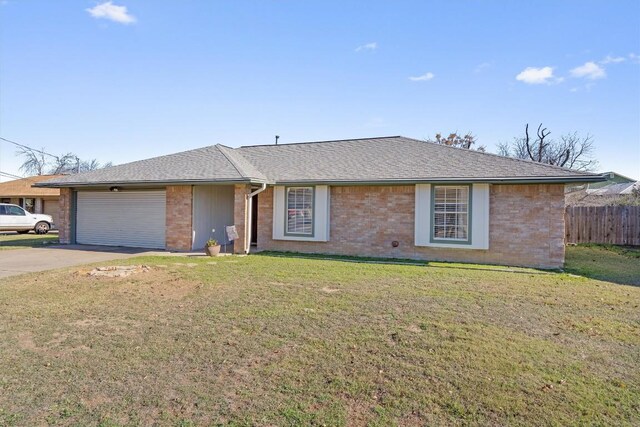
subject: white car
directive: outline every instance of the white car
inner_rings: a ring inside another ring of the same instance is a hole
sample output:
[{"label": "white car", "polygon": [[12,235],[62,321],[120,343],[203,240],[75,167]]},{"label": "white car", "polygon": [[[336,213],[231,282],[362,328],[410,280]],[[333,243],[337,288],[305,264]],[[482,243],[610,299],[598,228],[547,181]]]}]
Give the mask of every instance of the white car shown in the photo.
[{"label": "white car", "polygon": [[26,211],[22,208],[16,205],[0,203],[0,231],[16,231],[21,234],[25,234],[32,230],[37,234],[46,234],[53,226],[53,220],[50,215],[40,214],[32,214]]}]

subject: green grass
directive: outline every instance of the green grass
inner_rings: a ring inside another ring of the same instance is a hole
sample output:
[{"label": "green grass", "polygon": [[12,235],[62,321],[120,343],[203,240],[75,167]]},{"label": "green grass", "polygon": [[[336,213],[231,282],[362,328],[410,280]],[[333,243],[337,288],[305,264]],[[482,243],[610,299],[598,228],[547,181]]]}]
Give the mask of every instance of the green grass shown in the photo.
[{"label": "green grass", "polygon": [[0,234],[0,250],[21,249],[39,247],[58,243],[58,233],[49,233],[45,235],[38,235],[32,232],[26,234],[19,234],[15,233],[7,234]]},{"label": "green grass", "polygon": [[[461,425],[639,425],[640,416],[640,287],[619,285],[570,274],[452,264],[395,265],[261,255],[245,257],[196,258],[157,257],[137,258],[117,262],[152,265],[152,271],[124,278],[90,278],[87,267],[0,280],[0,425],[155,425],[166,426],[219,425],[336,426]],[[582,248],[569,248],[568,267],[573,273],[581,268]]]},{"label": "green grass", "polygon": [[624,284],[640,285],[640,248],[636,247],[624,247],[609,245],[580,245],[567,248],[565,270],[572,273],[610,282]]}]

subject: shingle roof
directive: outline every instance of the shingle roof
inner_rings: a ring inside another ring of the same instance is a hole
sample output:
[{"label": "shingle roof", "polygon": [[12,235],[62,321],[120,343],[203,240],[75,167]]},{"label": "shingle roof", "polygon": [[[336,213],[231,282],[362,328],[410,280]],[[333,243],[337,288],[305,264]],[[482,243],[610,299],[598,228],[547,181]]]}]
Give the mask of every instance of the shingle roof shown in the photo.
[{"label": "shingle roof", "polygon": [[243,158],[241,154],[221,145],[215,145],[202,148],[133,162],[79,174],[66,176],[40,184],[47,186],[64,186],[112,184],[139,184],[185,182],[245,182],[266,180],[265,176],[258,171]]},{"label": "shingle roof", "polygon": [[437,144],[399,136],[376,138],[276,145],[247,146],[237,149],[245,158],[268,176],[271,181],[280,183],[293,182],[362,182],[452,180],[485,180],[489,181],[512,180],[562,180],[597,179],[599,175],[584,173],[554,166]]},{"label": "shingle roof", "polygon": [[234,149],[226,146],[218,145],[130,163],[85,173],[68,176],[40,184],[44,186],[69,187],[80,185],[205,182],[326,183],[376,183],[446,181],[526,182],[530,181],[571,182],[601,181],[600,175],[574,171],[564,168],[436,144],[399,136],[361,139],[273,145],[246,146]]},{"label": "shingle roof", "polygon": [[59,178],[65,175],[40,175],[0,183],[0,197],[43,197],[50,196],[55,197],[60,195],[60,189],[38,188],[31,187],[32,185],[41,182]]},{"label": "shingle roof", "polygon": [[586,189],[586,193],[590,195],[604,196],[607,195],[619,195],[632,194],[634,188],[640,188],[640,182],[627,182],[623,183],[618,183],[610,184],[606,186],[598,188],[592,189]]}]

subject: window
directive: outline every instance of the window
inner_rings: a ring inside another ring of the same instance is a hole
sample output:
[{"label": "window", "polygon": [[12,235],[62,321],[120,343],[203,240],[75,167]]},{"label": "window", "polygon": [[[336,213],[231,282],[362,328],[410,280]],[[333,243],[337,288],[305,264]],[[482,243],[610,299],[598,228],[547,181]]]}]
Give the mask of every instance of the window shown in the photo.
[{"label": "window", "polygon": [[467,184],[458,186],[434,186],[432,204],[433,208],[432,239],[466,243],[470,241],[469,223],[470,203],[470,188]]},{"label": "window", "polygon": [[313,216],[314,192],[313,187],[288,187],[286,190],[286,224],[285,228],[286,234],[295,234],[313,236]]},{"label": "window", "polygon": [[0,206],[0,214],[4,215],[19,216],[24,216],[26,215],[24,210],[17,206],[11,205],[2,205],[4,206]]},{"label": "window", "polygon": [[287,186],[275,185],[273,189],[273,214],[272,240],[319,242],[328,242],[330,238],[330,188],[326,185],[295,185]]},{"label": "window", "polygon": [[25,204],[24,205],[25,210],[29,212],[30,213],[34,213],[35,205],[35,199],[33,198],[25,198],[24,201]]}]

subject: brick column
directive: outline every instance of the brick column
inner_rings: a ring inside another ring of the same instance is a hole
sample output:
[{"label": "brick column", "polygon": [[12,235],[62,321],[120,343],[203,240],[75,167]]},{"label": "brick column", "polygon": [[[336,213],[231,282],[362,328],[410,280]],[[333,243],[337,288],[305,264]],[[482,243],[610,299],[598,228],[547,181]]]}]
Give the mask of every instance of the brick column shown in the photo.
[{"label": "brick column", "polygon": [[192,243],[192,209],[193,195],[192,186],[166,186],[166,249],[178,251],[190,251]]},{"label": "brick column", "polygon": [[71,216],[72,194],[72,189],[68,188],[60,188],[58,223],[56,225],[59,231],[59,242],[62,244],[71,244]]},{"label": "brick column", "polygon": [[236,184],[234,192],[234,222],[239,238],[234,241],[234,253],[239,254],[244,254],[245,236],[245,229],[248,218],[248,213],[246,199],[246,195],[251,192],[250,185]]}]

